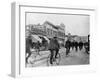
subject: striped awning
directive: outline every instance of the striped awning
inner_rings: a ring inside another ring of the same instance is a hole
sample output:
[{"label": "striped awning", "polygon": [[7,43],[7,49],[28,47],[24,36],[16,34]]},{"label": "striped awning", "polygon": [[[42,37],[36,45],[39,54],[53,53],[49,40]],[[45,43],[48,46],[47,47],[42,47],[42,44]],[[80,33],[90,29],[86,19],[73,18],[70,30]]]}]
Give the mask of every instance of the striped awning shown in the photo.
[{"label": "striped awning", "polygon": [[39,42],[37,41],[42,42],[42,41],[39,37],[38,35],[32,35],[32,41],[35,42]]}]

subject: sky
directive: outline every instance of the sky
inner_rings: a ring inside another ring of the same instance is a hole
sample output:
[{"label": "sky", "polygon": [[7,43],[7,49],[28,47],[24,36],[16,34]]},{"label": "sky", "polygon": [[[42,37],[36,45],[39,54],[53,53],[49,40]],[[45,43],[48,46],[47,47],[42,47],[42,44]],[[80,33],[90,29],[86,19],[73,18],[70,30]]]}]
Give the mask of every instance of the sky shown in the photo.
[{"label": "sky", "polygon": [[89,21],[90,23],[89,19],[90,17],[86,15],[76,15],[68,14],[64,15],[60,14],[50,14],[36,13],[27,13],[26,16],[26,25],[31,24],[40,24],[38,23],[42,24],[46,21],[48,21],[54,24],[55,25],[60,25],[62,23],[66,26],[65,29],[65,34],[71,33],[72,35],[87,36],[89,33],[89,23],[90,25]]}]

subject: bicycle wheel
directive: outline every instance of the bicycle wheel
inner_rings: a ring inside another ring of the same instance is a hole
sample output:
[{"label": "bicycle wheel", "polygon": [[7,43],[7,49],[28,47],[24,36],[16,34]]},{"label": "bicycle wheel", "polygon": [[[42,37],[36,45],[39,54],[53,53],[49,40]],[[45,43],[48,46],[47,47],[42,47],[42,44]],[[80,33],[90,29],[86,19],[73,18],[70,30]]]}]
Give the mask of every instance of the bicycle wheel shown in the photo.
[{"label": "bicycle wheel", "polygon": [[56,59],[55,57],[55,61],[52,63],[55,65],[59,65],[61,58],[60,53],[58,53]]},{"label": "bicycle wheel", "polygon": [[61,58],[60,53],[58,53],[56,58],[54,59],[52,59],[52,65],[50,62],[50,58],[51,54],[48,56],[47,61],[47,66],[54,66],[59,65]]},{"label": "bicycle wheel", "polygon": [[50,58],[51,54],[49,54],[49,56],[47,58],[47,66],[51,66],[53,64],[50,64]]}]

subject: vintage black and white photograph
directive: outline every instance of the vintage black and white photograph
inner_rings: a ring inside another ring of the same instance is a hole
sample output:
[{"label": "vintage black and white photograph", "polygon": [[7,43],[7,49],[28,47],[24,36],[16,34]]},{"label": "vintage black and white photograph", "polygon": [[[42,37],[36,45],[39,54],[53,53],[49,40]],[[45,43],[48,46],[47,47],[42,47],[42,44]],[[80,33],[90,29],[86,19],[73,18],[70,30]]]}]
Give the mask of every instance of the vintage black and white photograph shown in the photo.
[{"label": "vintage black and white photograph", "polygon": [[25,15],[25,65],[26,63],[25,67],[35,67],[52,66],[60,66],[77,65],[86,65],[90,64],[90,34],[89,30],[90,26],[90,16],[87,14],[81,14],[59,13],[55,13],[37,12],[26,12]]}]

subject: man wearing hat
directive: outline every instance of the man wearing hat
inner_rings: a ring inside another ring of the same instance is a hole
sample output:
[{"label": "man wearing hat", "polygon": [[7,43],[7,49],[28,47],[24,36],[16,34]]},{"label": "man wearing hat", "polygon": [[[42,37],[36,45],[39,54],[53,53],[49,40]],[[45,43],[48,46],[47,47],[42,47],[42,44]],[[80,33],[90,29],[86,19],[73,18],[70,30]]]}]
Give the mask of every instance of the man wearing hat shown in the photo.
[{"label": "man wearing hat", "polygon": [[[54,36],[50,41],[48,48],[49,49],[51,54],[50,59],[50,64],[52,64],[52,60],[55,60],[56,57],[57,59],[57,55],[59,51],[60,46],[59,45],[57,38],[57,36]],[[54,54],[54,50],[55,52],[55,57]],[[54,59],[53,58],[54,56]]]}]

